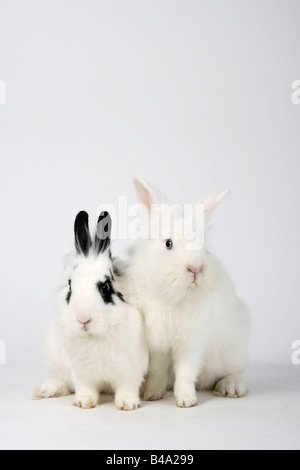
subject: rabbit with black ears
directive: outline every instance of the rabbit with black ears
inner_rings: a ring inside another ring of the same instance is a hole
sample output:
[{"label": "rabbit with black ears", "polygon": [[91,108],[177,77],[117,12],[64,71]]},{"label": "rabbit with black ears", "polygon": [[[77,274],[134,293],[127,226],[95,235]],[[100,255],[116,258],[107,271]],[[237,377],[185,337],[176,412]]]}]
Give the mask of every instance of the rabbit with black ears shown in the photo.
[{"label": "rabbit with black ears", "polygon": [[139,390],[148,368],[148,356],[142,319],[137,309],[125,302],[123,296],[117,289],[113,270],[110,243],[111,219],[108,213],[102,213],[99,219],[97,232],[93,242],[89,231],[88,214],[82,211],[77,217],[75,223],[75,242],[77,254],[71,261],[73,272],[69,281],[55,296],[55,318],[47,339],[47,356],[51,377],[35,394],[36,399],[65,396],[75,392],[76,396],[74,405],[86,409],[95,408],[99,402],[100,391],[111,390],[115,393],[115,404],[119,410],[134,410],[140,406]]},{"label": "rabbit with black ears", "polygon": [[[233,283],[217,258],[206,248],[205,241],[208,223],[212,212],[215,208],[230,191],[226,191],[200,201],[203,212],[200,225],[194,226],[195,205],[191,214],[184,217],[181,212],[172,211],[171,222],[163,236],[158,226],[160,219],[157,215],[158,208],[163,203],[171,215],[171,207],[163,196],[152,186],[141,178],[137,177],[134,182],[139,201],[146,210],[147,215],[141,222],[145,235],[131,251],[127,273],[128,298],[140,307],[144,315],[147,339],[150,350],[150,368],[144,395],[145,400],[158,400],[162,398],[169,387],[174,388],[178,408],[196,406],[197,400],[196,390],[214,389],[219,396],[228,397],[242,397],[248,391],[243,375],[247,367],[248,359],[249,319],[247,309],[242,301],[237,297]],[[174,228],[176,221],[185,226],[188,236],[175,237]],[[199,236],[197,244],[190,248],[191,235],[196,231]],[[153,233],[161,235],[153,237]]]}]

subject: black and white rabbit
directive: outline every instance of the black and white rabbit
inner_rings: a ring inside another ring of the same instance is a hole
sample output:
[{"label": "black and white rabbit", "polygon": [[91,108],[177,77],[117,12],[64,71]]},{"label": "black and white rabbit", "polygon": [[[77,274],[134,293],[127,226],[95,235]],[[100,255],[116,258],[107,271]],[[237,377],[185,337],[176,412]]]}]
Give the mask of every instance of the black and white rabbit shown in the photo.
[{"label": "black and white rabbit", "polygon": [[140,406],[139,389],[147,372],[148,358],[142,318],[137,309],[125,302],[121,293],[117,291],[113,270],[110,246],[111,219],[108,213],[102,213],[99,219],[97,232],[93,242],[89,230],[88,214],[80,211],[75,222],[75,240],[77,255],[70,261],[73,268],[72,275],[68,282],[55,296],[54,320],[48,336],[47,345],[47,354],[49,369],[51,376],[35,394],[36,399],[64,396],[74,392],[76,396],[74,405],[87,409],[95,407],[99,402],[100,391],[110,389],[115,393],[115,404],[119,410],[134,410]]}]

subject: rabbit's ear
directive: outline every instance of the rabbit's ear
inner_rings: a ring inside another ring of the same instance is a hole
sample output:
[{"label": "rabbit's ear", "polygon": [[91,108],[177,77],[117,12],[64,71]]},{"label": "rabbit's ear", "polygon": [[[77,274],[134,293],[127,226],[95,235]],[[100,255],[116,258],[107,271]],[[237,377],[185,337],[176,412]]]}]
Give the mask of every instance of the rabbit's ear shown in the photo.
[{"label": "rabbit's ear", "polygon": [[111,240],[112,220],[110,214],[107,212],[102,212],[98,220],[96,235],[95,240],[95,245],[96,253],[98,254],[102,253],[106,251],[110,248]]},{"label": "rabbit's ear", "polygon": [[219,204],[222,200],[230,194],[230,189],[225,189],[225,190],[217,194],[203,199],[200,203],[204,205],[204,211],[205,215],[209,216]]},{"label": "rabbit's ear", "polygon": [[145,206],[150,213],[152,204],[162,204],[163,202],[167,202],[163,196],[152,186],[146,181],[140,177],[136,176],[133,181],[135,189],[139,202]]},{"label": "rabbit's ear", "polygon": [[76,250],[78,254],[83,254],[87,256],[92,245],[91,235],[89,229],[89,216],[84,210],[77,215],[74,228],[75,234],[75,244]]}]

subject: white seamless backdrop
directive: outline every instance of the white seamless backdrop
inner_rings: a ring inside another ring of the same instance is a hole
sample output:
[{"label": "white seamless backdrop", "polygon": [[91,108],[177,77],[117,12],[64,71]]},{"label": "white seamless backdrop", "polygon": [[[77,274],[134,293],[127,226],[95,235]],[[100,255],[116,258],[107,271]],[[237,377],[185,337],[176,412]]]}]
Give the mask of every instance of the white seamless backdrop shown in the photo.
[{"label": "white seamless backdrop", "polygon": [[[49,322],[51,293],[62,278],[61,258],[73,247],[73,223],[76,212],[87,209],[95,220],[98,205],[104,202],[118,204],[118,195],[128,195],[130,202],[136,202],[131,180],[134,174],[140,174],[165,191],[173,201],[187,203],[194,202],[207,193],[230,186],[232,194],[213,215],[210,247],[220,256],[235,281],[239,294],[250,306],[252,321],[251,358],[253,362],[270,362],[291,364],[292,343],[300,337],[299,306],[299,233],[300,105],[292,103],[292,83],[300,79],[299,45],[300,41],[300,2],[296,0],[254,0],[246,2],[238,0],[153,0],[149,2],[137,0],[26,0],[0,0],[0,79],[6,84],[6,104],[0,104],[0,236],[1,258],[0,338],[7,345],[7,366],[1,366],[1,375],[14,370],[18,374],[41,369],[43,334]],[[113,245],[115,253],[121,252],[125,245],[117,242]]]}]

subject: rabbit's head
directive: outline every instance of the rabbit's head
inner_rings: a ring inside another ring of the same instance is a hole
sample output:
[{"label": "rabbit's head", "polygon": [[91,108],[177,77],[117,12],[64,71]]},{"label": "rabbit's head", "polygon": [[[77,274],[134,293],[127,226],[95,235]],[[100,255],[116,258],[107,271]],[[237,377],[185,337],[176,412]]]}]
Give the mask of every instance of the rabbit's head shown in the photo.
[{"label": "rabbit's head", "polygon": [[89,229],[89,215],[85,212],[80,212],[75,221],[75,245],[77,254],[72,262],[73,270],[65,292],[65,307],[64,324],[65,328],[70,335],[86,335],[101,336],[106,335],[111,327],[117,323],[118,306],[123,300],[122,295],[115,290],[114,283],[115,283],[110,246],[111,220],[110,216],[106,211],[101,214],[98,221],[97,231],[93,241]]},{"label": "rabbit's head", "polygon": [[203,199],[197,204],[189,206],[172,205],[167,202],[163,195],[147,182],[139,177],[134,178],[134,184],[140,204],[145,208],[142,212],[143,239],[139,245],[137,252],[140,260],[135,267],[137,271],[135,275],[148,278],[151,283],[155,283],[157,292],[179,300],[186,295],[187,291],[191,292],[200,288],[205,279],[206,261],[206,254],[205,242],[208,222],[211,214],[218,204],[230,193],[228,189],[216,195]]}]

